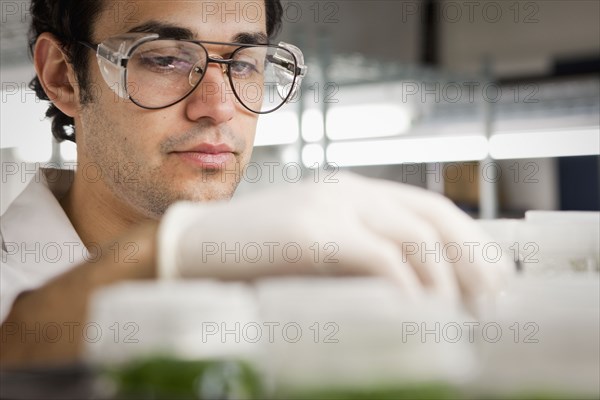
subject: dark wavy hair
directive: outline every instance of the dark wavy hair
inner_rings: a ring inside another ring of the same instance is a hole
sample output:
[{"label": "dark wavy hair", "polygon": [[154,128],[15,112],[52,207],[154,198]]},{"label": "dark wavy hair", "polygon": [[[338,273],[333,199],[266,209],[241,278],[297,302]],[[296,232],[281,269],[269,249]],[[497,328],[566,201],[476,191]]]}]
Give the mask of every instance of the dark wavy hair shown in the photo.
[{"label": "dark wavy hair", "polygon": [[[29,32],[29,53],[33,58],[33,51],[38,37],[45,32],[53,33],[61,43],[68,60],[73,66],[78,84],[81,90],[80,101],[84,106],[93,100],[89,90],[89,77],[88,70],[90,57],[87,48],[77,45],[78,41],[91,41],[92,30],[98,17],[106,5],[106,0],[32,0],[30,10],[32,20]],[[75,131],[73,118],[68,116],[51,103],[46,113],[46,117],[52,119],[52,133],[57,141],[69,140],[75,142]],[[280,0],[265,0],[267,33],[270,38],[275,37],[281,28],[283,9]],[[29,84],[30,88],[35,91],[37,97],[43,100],[50,100],[36,75]]]}]

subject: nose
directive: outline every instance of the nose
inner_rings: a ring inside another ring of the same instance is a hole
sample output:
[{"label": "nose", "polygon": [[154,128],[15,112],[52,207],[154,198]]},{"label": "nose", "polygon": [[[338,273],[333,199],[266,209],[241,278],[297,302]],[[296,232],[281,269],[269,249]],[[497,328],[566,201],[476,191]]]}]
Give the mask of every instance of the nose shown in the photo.
[{"label": "nose", "polygon": [[226,75],[227,66],[223,64],[213,63],[209,63],[203,78],[199,85],[189,97],[186,103],[186,113],[188,118],[195,121],[204,118],[211,118],[216,125],[232,120],[236,111],[235,98]]}]

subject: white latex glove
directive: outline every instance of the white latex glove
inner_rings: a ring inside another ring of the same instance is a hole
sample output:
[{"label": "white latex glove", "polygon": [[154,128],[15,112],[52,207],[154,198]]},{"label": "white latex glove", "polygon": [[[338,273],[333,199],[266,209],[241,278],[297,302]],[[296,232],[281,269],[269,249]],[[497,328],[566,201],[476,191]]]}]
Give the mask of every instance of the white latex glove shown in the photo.
[{"label": "white latex glove", "polygon": [[[185,277],[250,280],[266,276],[309,274],[384,276],[395,282],[410,296],[416,297],[432,291],[449,299],[458,299],[460,294],[469,298],[497,292],[512,266],[505,257],[496,262],[496,246],[488,247],[489,257],[483,250],[484,245],[494,242],[469,217],[443,196],[415,187],[382,180],[370,179],[347,173],[336,175],[337,182],[303,182],[287,187],[265,190],[231,202],[205,203],[177,203],[170,208],[161,222],[159,233],[159,274],[162,278]],[[461,257],[454,254],[458,247],[462,252]]]}]

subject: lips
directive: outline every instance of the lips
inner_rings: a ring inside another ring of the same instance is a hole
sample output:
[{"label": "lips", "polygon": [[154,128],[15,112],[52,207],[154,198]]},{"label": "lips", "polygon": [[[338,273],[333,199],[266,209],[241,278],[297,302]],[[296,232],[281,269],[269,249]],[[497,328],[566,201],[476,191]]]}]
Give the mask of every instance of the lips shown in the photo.
[{"label": "lips", "polygon": [[189,149],[173,152],[174,155],[187,162],[189,162],[204,169],[216,170],[225,169],[227,164],[230,164],[235,161],[235,155],[231,147],[225,144],[215,144],[203,143]]},{"label": "lips", "polygon": [[224,144],[217,144],[215,145],[207,143],[204,143],[185,151],[186,152],[193,152],[210,154],[229,153],[233,153],[233,151],[228,145]]}]

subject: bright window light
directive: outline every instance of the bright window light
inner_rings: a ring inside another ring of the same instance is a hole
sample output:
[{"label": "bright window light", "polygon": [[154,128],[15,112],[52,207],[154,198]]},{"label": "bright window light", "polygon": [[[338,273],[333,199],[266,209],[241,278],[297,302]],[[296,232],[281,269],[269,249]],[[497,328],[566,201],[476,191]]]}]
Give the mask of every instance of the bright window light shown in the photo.
[{"label": "bright window light", "polygon": [[299,137],[299,122],[297,113],[290,111],[282,111],[280,110],[273,113],[260,116],[257,128],[257,132],[254,146],[261,146],[287,144],[294,143]]},{"label": "bright window light", "polygon": [[50,132],[46,135],[38,138],[34,141],[32,141],[28,144],[16,147],[15,152],[17,158],[22,161],[29,163],[41,162],[42,163],[50,161],[52,154],[52,137]]},{"label": "bright window light", "polygon": [[346,106],[335,107],[329,110],[326,123],[327,129],[327,136],[332,140],[337,140],[393,136],[404,133],[409,130],[411,123],[411,119],[408,110],[401,105],[386,103],[374,104]]},{"label": "bright window light", "polygon": [[472,135],[470,136],[454,136],[419,138],[407,138],[388,140],[367,141],[338,143],[331,143],[327,149],[327,161],[340,166],[383,165],[409,163],[417,163],[484,160],[488,154],[488,146],[487,139],[481,135]]},{"label": "bright window light", "polygon": [[304,146],[302,150],[302,161],[305,167],[312,168],[318,168],[322,167],[324,160],[324,150],[322,146],[318,144],[309,144]]},{"label": "bright window light", "polygon": [[[45,118],[45,113],[48,107],[48,102],[37,99],[35,93],[29,89],[22,83],[20,87],[15,83],[13,87],[7,83],[1,93],[2,98],[0,124],[1,137],[0,144],[1,148],[15,148],[28,147],[20,154],[28,154],[33,157],[34,154],[43,155],[49,150],[35,149],[38,145],[42,148],[50,146],[51,130],[51,121]],[[46,161],[44,160],[34,160],[37,161]]]},{"label": "bright window light", "polygon": [[66,141],[61,142],[60,146],[60,150],[61,156],[64,161],[71,162],[76,161],[77,157],[77,149],[76,144],[70,141]]},{"label": "bright window light", "polygon": [[537,158],[567,156],[600,155],[600,126],[594,127],[578,128],[549,131],[530,131],[503,133],[495,133],[490,139],[490,154],[493,159],[501,159]]},{"label": "bright window light", "polygon": [[290,146],[285,146],[283,150],[281,152],[281,158],[284,164],[299,163],[299,153],[298,149],[296,145],[288,145]]},{"label": "bright window light", "polygon": [[321,140],[324,135],[323,114],[320,110],[316,109],[309,109],[304,112],[302,118],[302,136],[305,142],[316,142]]}]

